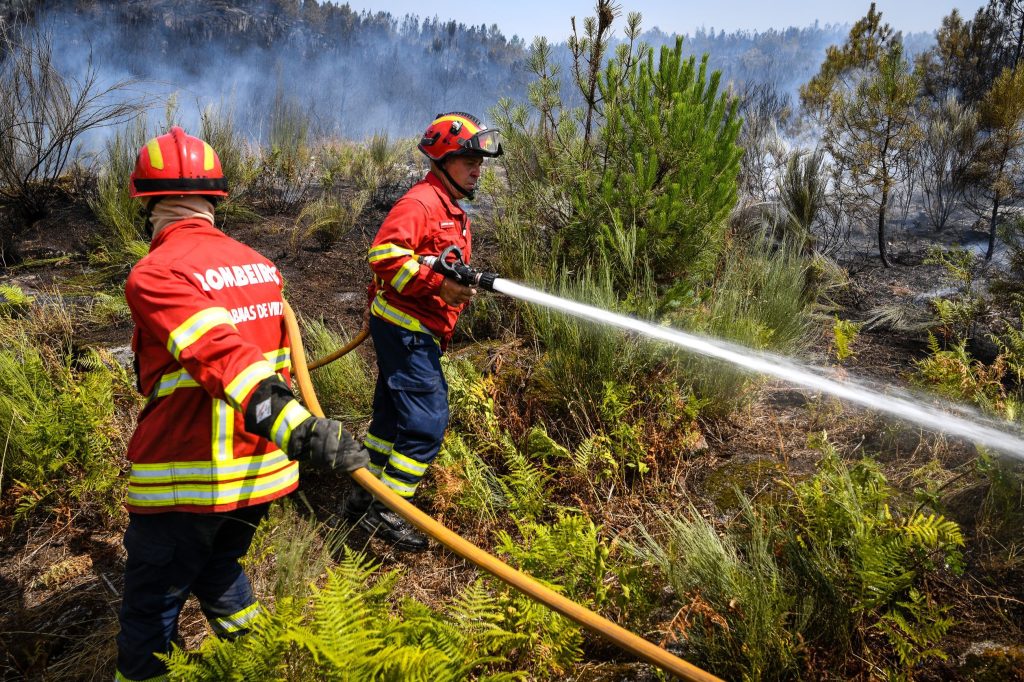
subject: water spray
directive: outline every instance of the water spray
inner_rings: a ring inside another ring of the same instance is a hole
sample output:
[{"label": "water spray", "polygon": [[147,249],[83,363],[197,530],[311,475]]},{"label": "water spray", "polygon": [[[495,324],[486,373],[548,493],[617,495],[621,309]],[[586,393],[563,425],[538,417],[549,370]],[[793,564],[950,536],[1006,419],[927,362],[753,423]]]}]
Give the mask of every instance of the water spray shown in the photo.
[{"label": "water spray", "polygon": [[898,390],[887,386],[872,386],[852,380],[839,381],[823,375],[830,370],[800,364],[781,356],[749,349],[739,345],[646,322],[535,290],[502,278],[496,274],[477,271],[465,264],[460,249],[450,246],[438,256],[421,258],[421,262],[464,285],[479,287],[584,319],[634,332],[681,347],[696,354],[721,360],[756,373],[775,377],[792,384],[817,391],[882,412],[936,431],[964,438],[982,446],[996,450],[1019,459],[1024,459],[1024,436],[1003,430],[978,413],[967,418],[911,398],[894,395]]}]

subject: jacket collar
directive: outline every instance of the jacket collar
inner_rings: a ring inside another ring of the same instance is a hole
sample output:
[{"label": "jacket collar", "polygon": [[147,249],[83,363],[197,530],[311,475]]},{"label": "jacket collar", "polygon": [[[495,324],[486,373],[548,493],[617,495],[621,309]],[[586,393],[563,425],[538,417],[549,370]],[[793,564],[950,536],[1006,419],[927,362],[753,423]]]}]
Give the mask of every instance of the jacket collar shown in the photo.
[{"label": "jacket collar", "polygon": [[465,212],[455,199],[452,198],[442,181],[433,171],[428,171],[425,180],[433,188],[447,208],[449,212],[455,215],[461,215]]},{"label": "jacket collar", "polygon": [[189,218],[184,220],[173,223],[163,228],[152,240],[150,246],[151,252],[168,240],[171,236],[176,234],[185,230],[198,230],[207,234],[222,234],[216,227],[205,220]]}]

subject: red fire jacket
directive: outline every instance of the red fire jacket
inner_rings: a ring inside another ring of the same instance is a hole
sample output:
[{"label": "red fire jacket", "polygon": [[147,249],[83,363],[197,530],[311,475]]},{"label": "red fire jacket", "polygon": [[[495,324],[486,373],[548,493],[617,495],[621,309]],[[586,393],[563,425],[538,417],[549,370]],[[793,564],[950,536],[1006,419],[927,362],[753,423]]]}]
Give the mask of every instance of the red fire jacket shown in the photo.
[{"label": "red fire jacket", "polygon": [[250,248],[226,236],[207,221],[195,219],[171,224],[155,237],[149,254],[133,268],[126,285],[126,297],[136,325],[133,341],[141,392],[148,397],[127,451],[132,464],[126,508],[133,512],[187,511],[198,512],[225,511],[262,503],[285,495],[298,485],[298,467],[273,443],[244,431],[244,412],[251,393],[260,381],[278,372],[289,381],[290,347],[284,326],[281,279],[273,263]]},{"label": "red fire jacket", "polygon": [[416,184],[396,203],[383,222],[368,253],[369,264],[375,276],[369,289],[371,313],[394,324],[416,331],[426,332],[436,336],[443,346],[447,345],[463,306],[450,306],[438,295],[444,276],[419,263],[415,256],[439,255],[444,248],[453,245],[460,247],[467,265],[471,255],[471,235],[469,218],[456,201],[451,198],[440,180],[431,172],[424,179]]}]

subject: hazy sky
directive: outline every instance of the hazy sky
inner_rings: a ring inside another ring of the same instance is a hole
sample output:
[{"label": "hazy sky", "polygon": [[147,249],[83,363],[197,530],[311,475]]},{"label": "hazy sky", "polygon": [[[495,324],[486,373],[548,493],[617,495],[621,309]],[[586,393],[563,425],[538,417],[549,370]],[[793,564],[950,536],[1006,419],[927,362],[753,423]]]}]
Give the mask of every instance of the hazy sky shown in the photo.
[{"label": "hazy sky", "polygon": [[[656,27],[667,33],[689,33],[702,26],[728,32],[740,29],[751,30],[812,25],[816,19],[822,23],[853,23],[867,12],[871,1],[834,0],[667,0],[618,0],[624,12],[641,11],[645,30]],[[570,30],[569,18],[575,16],[579,19],[592,13],[595,3],[591,0],[573,0],[562,2],[547,0],[516,0],[499,2],[426,3],[421,0],[348,0],[351,7],[358,10],[388,11],[396,15],[413,14],[452,19],[471,25],[496,23],[505,35],[517,34],[529,41],[538,33],[556,41],[564,41]],[[883,14],[883,20],[902,32],[928,31],[938,29],[942,18],[955,8],[968,17],[987,2],[983,0],[877,0],[877,7]],[[621,30],[620,20],[615,23]]]}]

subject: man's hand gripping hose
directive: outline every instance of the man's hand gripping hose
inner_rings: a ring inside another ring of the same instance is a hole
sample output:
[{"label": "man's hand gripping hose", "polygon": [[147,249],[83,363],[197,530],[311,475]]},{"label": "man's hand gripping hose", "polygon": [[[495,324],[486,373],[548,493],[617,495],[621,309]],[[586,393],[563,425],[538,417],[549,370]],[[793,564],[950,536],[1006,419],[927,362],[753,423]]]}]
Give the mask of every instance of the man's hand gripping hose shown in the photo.
[{"label": "man's hand gripping hose", "polygon": [[[364,467],[349,472],[355,482],[413,525],[452,551],[526,595],[599,635],[619,647],[681,679],[696,682],[722,682],[719,678],[683,660],[544,586],[482,550],[445,527],[390,490]],[[306,364],[299,326],[291,308],[285,301],[284,310],[288,335],[291,342],[291,355],[294,372],[303,398],[309,410],[319,418],[324,416],[315,394]],[[490,288],[481,281],[478,286]],[[460,252],[456,261],[462,261]]]}]

